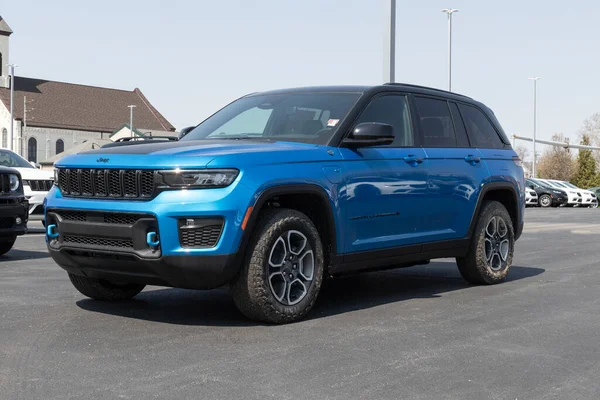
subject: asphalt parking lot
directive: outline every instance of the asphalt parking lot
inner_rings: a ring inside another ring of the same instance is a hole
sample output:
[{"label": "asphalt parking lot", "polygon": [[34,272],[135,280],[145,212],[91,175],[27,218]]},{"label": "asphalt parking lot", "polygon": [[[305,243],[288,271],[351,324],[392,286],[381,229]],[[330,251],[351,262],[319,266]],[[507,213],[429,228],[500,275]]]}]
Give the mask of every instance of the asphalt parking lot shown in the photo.
[{"label": "asphalt parking lot", "polygon": [[600,395],[600,211],[588,209],[527,209],[525,232],[517,245],[513,267],[506,283],[489,287],[470,286],[460,278],[453,260],[441,260],[425,266],[369,274],[328,282],[308,320],[285,326],[258,325],[239,315],[226,289],[205,292],[149,287],[133,301],[117,304],[87,300],[72,287],[65,273],[47,257],[42,233],[35,233],[19,238],[15,248],[0,260],[0,399],[148,399],[153,398],[262,399],[597,399]]}]

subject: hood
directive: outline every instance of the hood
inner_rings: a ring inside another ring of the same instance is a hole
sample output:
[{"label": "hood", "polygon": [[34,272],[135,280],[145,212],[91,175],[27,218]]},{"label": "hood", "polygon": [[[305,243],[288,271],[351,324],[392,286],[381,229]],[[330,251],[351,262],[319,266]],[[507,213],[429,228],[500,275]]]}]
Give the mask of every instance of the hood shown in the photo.
[{"label": "hood", "polygon": [[35,168],[14,168],[21,174],[22,180],[54,180],[54,173],[51,171],[46,171]]},{"label": "hood", "polygon": [[316,161],[321,160],[331,160],[332,156],[327,153],[328,147],[302,143],[241,140],[199,140],[197,141],[162,142],[139,144],[134,144],[127,146],[103,148],[73,155],[68,155],[56,162],[56,167],[99,168],[146,168],[150,166],[159,169],[179,167],[183,168],[228,167],[251,165],[277,164]]}]

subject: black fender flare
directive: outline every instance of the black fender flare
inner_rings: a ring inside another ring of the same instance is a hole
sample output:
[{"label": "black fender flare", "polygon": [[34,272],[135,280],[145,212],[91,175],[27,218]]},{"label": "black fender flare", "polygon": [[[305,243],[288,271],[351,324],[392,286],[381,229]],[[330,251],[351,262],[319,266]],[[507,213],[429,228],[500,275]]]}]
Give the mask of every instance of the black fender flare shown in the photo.
[{"label": "black fender flare", "polygon": [[515,242],[520,237],[523,227],[523,216],[518,213],[520,213],[519,206],[519,197],[518,192],[513,183],[505,181],[501,182],[489,182],[482,187],[477,202],[470,224],[468,232],[468,237],[471,238],[473,234],[484,198],[487,193],[499,190],[509,190],[513,195],[517,209],[517,223],[514,227],[515,233]]},{"label": "black fender flare", "polygon": [[330,197],[323,187],[315,184],[303,183],[301,184],[281,184],[269,187],[258,194],[252,206],[253,208],[246,224],[238,249],[238,254],[243,255],[250,240],[253,232],[258,222],[258,216],[266,201],[271,198],[278,195],[301,194],[313,194],[318,196],[326,205],[325,212],[327,216],[327,224],[329,229],[331,248],[331,257],[333,258],[337,253],[337,229],[331,204],[332,202]]}]

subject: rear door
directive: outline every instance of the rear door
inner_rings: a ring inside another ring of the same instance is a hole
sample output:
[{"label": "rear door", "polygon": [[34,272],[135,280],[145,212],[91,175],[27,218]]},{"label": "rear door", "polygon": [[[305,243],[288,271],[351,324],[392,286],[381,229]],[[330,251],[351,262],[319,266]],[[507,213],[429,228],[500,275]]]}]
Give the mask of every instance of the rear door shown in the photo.
[{"label": "rear door", "polygon": [[428,180],[428,188],[427,195],[421,206],[428,210],[427,227],[427,241],[436,241],[462,238],[466,236],[476,205],[481,185],[489,177],[489,172],[482,160],[481,153],[476,149],[471,147],[456,103],[440,98],[415,95],[413,101],[417,113],[422,145],[427,156]]},{"label": "rear door", "polygon": [[365,122],[377,122],[392,125],[396,139],[390,146],[354,148],[339,148],[344,160],[343,168],[345,180],[339,201],[345,223],[344,252],[355,252],[388,248],[413,244],[421,241],[425,229],[421,219],[426,218],[428,210],[422,207],[422,200],[426,194],[426,171],[425,152],[418,144],[414,135],[411,112],[407,94],[385,93],[374,97],[352,126]]}]

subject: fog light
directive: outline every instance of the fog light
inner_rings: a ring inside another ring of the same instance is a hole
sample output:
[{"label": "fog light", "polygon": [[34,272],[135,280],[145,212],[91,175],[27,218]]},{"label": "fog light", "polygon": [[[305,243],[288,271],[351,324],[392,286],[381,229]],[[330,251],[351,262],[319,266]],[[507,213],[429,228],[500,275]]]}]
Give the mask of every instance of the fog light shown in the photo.
[{"label": "fog light", "polygon": [[20,217],[16,217],[15,221],[17,225],[20,225],[22,223],[22,219]]}]

